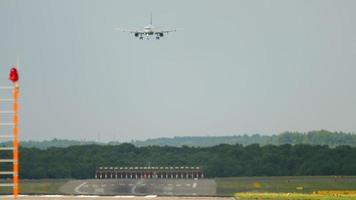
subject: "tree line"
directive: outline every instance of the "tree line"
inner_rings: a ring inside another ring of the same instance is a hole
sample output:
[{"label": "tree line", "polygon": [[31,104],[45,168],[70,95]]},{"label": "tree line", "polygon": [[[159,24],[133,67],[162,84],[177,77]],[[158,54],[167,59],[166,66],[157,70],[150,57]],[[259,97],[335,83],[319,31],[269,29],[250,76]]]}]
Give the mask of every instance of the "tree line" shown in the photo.
[{"label": "tree line", "polygon": [[[356,175],[356,147],[344,146],[338,146],[334,148],[324,145],[306,145],[302,144],[294,145],[289,144],[276,146],[274,145],[268,145],[262,146],[255,144],[244,146],[239,144],[231,145],[223,144],[211,147],[192,147],[184,146],[180,147],[160,146],[155,146],[137,147],[131,144],[124,143],[119,145],[89,145],[73,146],[65,148],[49,148],[44,150],[36,148],[21,148],[20,151],[21,158],[20,163],[20,178],[25,179],[60,178],[71,178],[82,179],[93,178],[95,169],[100,166],[201,166],[208,177],[260,176],[290,176],[313,175]],[[3,165],[0,168],[8,167],[12,167]]]},{"label": "tree line", "polygon": [[325,130],[320,130],[316,131],[312,131],[304,133],[302,132],[291,132],[289,131],[278,134],[270,135],[256,134],[250,135],[242,134],[244,135],[221,136],[188,136],[168,138],[158,138],[143,140],[132,141],[132,144],[139,146],[146,146],[153,145],[166,146],[164,145],[173,146],[181,146],[185,145],[190,146],[197,146],[204,147],[213,146],[221,144],[237,144],[248,145],[253,144],[268,145],[299,144],[322,145],[327,145],[333,147],[341,145],[345,145],[356,146],[356,134],[351,133],[339,132],[332,132]]},{"label": "tree line", "polygon": [[[312,131],[304,133],[300,132],[284,132],[280,134],[270,135],[257,134],[251,135],[214,136],[187,136],[168,138],[156,138],[144,140],[132,140],[130,143],[140,147],[157,145],[160,146],[173,146],[180,147],[186,145],[186,146],[203,147],[209,147],[221,144],[238,144],[247,145],[254,144],[267,145],[300,144],[323,145],[334,147],[342,145],[356,146],[356,134],[341,132],[332,132],[325,130],[319,130],[317,131]],[[116,145],[121,144],[120,141],[112,141],[107,143],[94,141],[81,141],[62,139],[51,139],[53,140],[35,141],[21,141],[20,145],[23,147],[34,147],[42,149],[46,149],[52,147],[66,147],[80,145],[98,144],[99,145]],[[8,146],[12,144],[8,142],[9,143],[0,143],[0,146]]]}]

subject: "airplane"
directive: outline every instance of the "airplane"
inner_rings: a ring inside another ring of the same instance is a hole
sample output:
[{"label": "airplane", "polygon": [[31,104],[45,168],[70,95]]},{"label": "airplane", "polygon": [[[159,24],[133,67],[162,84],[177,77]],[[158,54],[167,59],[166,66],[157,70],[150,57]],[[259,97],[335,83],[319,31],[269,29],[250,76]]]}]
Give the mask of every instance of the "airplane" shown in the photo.
[{"label": "airplane", "polygon": [[167,34],[170,32],[175,32],[179,29],[161,29],[161,27],[153,26],[152,19],[152,15],[151,13],[150,20],[150,24],[146,26],[139,30],[133,30],[117,28],[114,29],[120,31],[124,32],[128,32],[134,34],[135,37],[139,37],[140,41],[144,39],[144,37],[149,40],[150,38],[150,36],[154,36],[155,34],[156,40],[158,40],[166,34]]}]

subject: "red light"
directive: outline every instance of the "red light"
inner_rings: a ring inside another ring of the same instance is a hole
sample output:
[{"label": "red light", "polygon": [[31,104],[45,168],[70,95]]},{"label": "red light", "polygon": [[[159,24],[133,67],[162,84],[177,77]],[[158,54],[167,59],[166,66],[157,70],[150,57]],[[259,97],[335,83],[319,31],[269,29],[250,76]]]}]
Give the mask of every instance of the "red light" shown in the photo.
[{"label": "red light", "polygon": [[9,80],[10,80],[14,83],[16,83],[19,79],[19,77],[17,69],[14,67],[12,68],[11,68],[9,76]]}]

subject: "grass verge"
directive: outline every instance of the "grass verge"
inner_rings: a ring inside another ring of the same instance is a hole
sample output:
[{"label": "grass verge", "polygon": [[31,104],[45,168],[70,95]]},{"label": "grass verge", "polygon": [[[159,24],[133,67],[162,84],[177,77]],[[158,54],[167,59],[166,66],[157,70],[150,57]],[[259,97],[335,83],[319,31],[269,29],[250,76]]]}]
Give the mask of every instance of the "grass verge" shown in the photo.
[{"label": "grass verge", "polygon": [[217,195],[232,196],[237,192],[240,193],[298,193],[310,194],[317,191],[340,190],[356,190],[356,176],[351,176],[312,176],[308,177],[246,177],[224,178],[216,178],[217,190]]},{"label": "grass verge", "polygon": [[328,195],[308,194],[287,193],[236,193],[234,197],[238,200],[354,200],[356,199],[356,195]]},{"label": "grass verge", "polygon": [[[60,187],[68,181],[66,180],[21,180],[20,183],[20,194],[56,194],[60,193],[59,190]],[[10,187],[6,188],[2,187],[1,189],[0,187],[0,194],[12,194],[12,188]]]}]

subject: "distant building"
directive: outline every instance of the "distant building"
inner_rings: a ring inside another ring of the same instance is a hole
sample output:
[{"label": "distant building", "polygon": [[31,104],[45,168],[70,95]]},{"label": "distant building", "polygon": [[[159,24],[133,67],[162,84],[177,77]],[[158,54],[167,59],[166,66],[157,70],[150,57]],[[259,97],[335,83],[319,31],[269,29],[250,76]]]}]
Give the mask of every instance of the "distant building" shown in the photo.
[{"label": "distant building", "polygon": [[96,169],[95,176],[96,179],[139,179],[144,178],[149,179],[153,178],[158,179],[185,179],[204,178],[204,174],[200,167],[174,167],[169,167],[99,167]]}]

